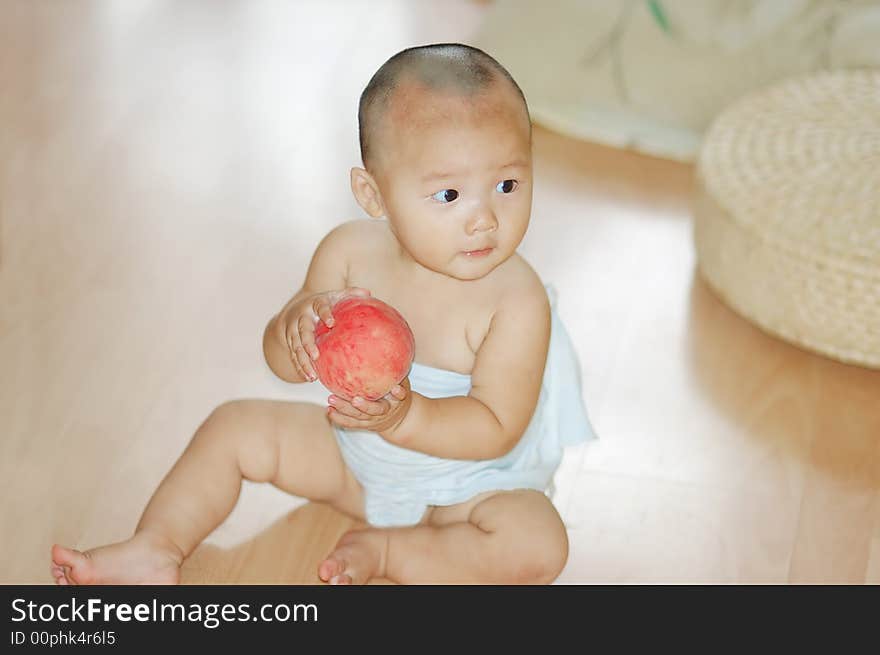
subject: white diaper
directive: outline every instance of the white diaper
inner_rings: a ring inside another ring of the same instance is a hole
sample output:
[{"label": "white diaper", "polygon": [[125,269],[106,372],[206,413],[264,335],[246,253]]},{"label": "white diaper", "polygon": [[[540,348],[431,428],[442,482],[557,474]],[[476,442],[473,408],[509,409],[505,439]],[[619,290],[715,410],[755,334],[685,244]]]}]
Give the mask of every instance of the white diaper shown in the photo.
[{"label": "white diaper", "polygon": [[[440,458],[395,446],[373,432],[336,429],[337,440],[345,461],[365,490],[366,518],[374,526],[404,526],[417,524],[429,506],[458,504],[484,491],[497,490],[530,489],[546,491],[561,460],[564,448],[595,437],[584,406],[578,359],[570,339],[556,312],[556,292],[551,286],[547,286],[552,318],[550,343],[541,391],[532,419],[516,447],[500,458],[488,460],[456,460]],[[429,398],[467,396],[471,388],[471,376],[414,363],[409,374],[411,389]]]}]

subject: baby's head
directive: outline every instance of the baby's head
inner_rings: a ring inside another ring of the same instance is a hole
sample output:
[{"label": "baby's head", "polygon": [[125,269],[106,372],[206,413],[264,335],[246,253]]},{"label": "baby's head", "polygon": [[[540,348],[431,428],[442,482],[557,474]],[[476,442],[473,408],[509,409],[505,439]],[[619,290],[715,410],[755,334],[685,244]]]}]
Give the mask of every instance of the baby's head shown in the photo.
[{"label": "baby's head", "polygon": [[528,226],[532,199],[531,124],[523,92],[502,66],[482,50],[459,44],[438,44],[407,49],[393,56],[376,72],[362,94],[359,109],[360,146],[364,167],[351,169],[352,189],[360,206],[373,218],[386,217],[405,254],[423,267],[462,280],[480,279],[510,257],[516,250]]}]

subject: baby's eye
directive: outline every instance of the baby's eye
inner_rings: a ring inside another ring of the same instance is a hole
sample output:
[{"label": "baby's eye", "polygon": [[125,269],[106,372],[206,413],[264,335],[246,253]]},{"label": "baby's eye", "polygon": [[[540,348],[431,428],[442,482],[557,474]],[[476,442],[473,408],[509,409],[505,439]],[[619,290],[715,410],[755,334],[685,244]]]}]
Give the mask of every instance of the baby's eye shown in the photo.
[{"label": "baby's eye", "polygon": [[458,198],[459,194],[458,190],[450,189],[445,189],[433,194],[433,198],[439,202],[444,203],[448,203],[452,202]]},{"label": "baby's eye", "polygon": [[518,185],[517,181],[512,179],[508,179],[501,182],[495,187],[499,192],[507,194],[512,192]]}]

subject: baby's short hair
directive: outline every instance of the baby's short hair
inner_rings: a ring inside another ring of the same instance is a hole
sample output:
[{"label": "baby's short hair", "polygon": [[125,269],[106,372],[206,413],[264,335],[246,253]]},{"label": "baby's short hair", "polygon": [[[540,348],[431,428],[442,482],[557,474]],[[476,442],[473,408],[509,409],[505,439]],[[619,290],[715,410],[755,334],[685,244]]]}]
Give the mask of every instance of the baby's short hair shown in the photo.
[{"label": "baby's short hair", "polygon": [[388,107],[391,96],[405,75],[433,90],[448,90],[468,96],[482,92],[499,80],[507,80],[521,99],[528,118],[528,107],[522,90],[510,74],[497,60],[478,48],[458,43],[440,43],[408,48],[392,56],[374,74],[360,96],[358,115],[360,150],[363,164],[368,167],[373,155],[373,148],[377,129]]}]

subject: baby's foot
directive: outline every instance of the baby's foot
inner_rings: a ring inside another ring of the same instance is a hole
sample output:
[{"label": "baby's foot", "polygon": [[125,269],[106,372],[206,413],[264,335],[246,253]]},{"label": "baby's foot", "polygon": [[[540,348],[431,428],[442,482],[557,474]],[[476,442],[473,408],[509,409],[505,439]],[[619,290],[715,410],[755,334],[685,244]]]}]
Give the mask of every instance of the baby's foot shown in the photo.
[{"label": "baby's foot", "polygon": [[319,566],[319,576],[322,580],[331,584],[364,584],[373,577],[384,577],[388,538],[387,532],[379,530],[359,530],[346,533],[338,542],[335,549]]},{"label": "baby's foot", "polygon": [[179,580],[179,569],[183,559],[182,553],[169,542],[140,531],[129,540],[82,552],[57,545],[52,546],[52,561],[51,572],[58,585],[128,584],[177,584]]}]

